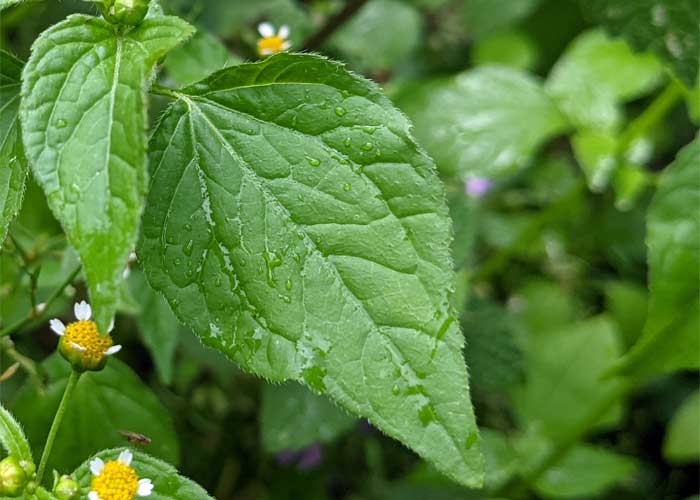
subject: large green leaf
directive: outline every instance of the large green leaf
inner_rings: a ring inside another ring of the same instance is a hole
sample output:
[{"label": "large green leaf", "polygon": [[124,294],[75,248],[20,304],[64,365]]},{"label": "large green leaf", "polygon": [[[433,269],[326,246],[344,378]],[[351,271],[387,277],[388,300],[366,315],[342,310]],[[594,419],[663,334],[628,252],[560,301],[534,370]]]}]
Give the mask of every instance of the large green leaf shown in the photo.
[{"label": "large green leaf", "polygon": [[[178,442],[172,422],[165,408],[129,367],[117,359],[111,359],[102,372],[88,372],[81,377],[70,401],[61,427],[56,438],[49,465],[63,471],[76,467],[86,457],[104,448],[123,445],[126,439],[120,431],[138,432],[151,438],[152,442],[148,448],[149,453],[173,463],[178,461]],[[49,379],[45,393],[39,394],[34,386],[27,384],[20,392],[13,406],[14,413],[23,424],[36,453],[40,452],[62,395],[70,372],[70,366],[60,355],[53,355],[41,364]]]},{"label": "large green leaf", "polygon": [[399,105],[413,119],[418,139],[435,158],[441,171],[451,175],[497,177],[511,174],[516,170],[527,165],[539,146],[565,128],[566,122],[553,103],[545,93],[540,82],[528,74],[509,68],[493,66],[480,68],[462,73],[451,79],[414,84],[403,91],[399,97]]},{"label": "large green leaf", "polygon": [[[131,466],[135,471],[140,479],[149,478],[154,486],[153,492],[147,498],[151,500],[213,500],[202,487],[191,480],[178,474],[177,470],[169,464],[136,450],[130,450],[133,456]],[[97,457],[101,458],[105,462],[118,459],[119,455],[125,448],[120,448],[101,451],[88,459],[74,471],[73,475],[83,488],[89,489],[92,477],[90,469],[90,461]]]},{"label": "large green leaf", "polygon": [[281,54],[259,63],[234,66],[180,92],[153,135],[151,147],[154,168],[139,255],[150,283],[164,294],[177,315],[208,344],[227,354],[245,369],[273,380],[301,380],[408,445],[453,478],[467,485],[480,485],[483,473],[462,348],[463,339],[448,303],[454,276],[449,255],[450,223],[442,189],[431,161],[412,140],[407,119],[369,82],[346,71],[342,65],[317,56]]},{"label": "large green leaf", "polygon": [[680,406],[669,423],[663,445],[663,454],[666,459],[673,463],[690,463],[700,461],[700,391],[695,391]]},{"label": "large green leaf", "polygon": [[45,31],[33,44],[32,53],[23,73],[21,116],[26,153],[36,178],[46,193],[51,209],[62,224],[71,243],[80,255],[90,287],[91,300],[100,329],[106,330],[114,312],[123,270],[129,253],[135,245],[147,181],[146,162],[146,91],[154,64],[170,50],[189,36],[193,29],[185,22],[175,17],[159,17],[147,19],[136,28],[122,35],[115,33],[116,28],[103,20],[85,15],[73,15]]},{"label": "large green leaf", "polygon": [[612,33],[622,35],[636,50],[651,50],[667,60],[680,78],[690,87],[697,82],[700,47],[700,3],[694,0],[581,0],[582,7],[594,20],[603,22]]},{"label": "large green leaf", "polygon": [[20,425],[8,411],[0,403],[0,442],[9,456],[13,456],[18,460],[33,463],[33,459],[29,444]]},{"label": "large green leaf", "polygon": [[352,427],[355,420],[325,398],[315,394],[303,386],[296,383],[289,383],[282,385],[266,384],[263,389],[260,421],[262,442],[265,449],[270,452],[301,449],[317,442],[328,442]]},{"label": "large green leaf", "polygon": [[622,119],[620,104],[648,93],[661,81],[662,67],[654,56],[650,54],[641,55],[633,53],[624,41],[608,38],[602,31],[594,30],[582,34],[572,42],[553,69],[547,80],[547,91],[557,99],[562,109],[577,126],[609,130],[618,126]]},{"label": "large green leaf", "polygon": [[[614,379],[601,380],[602,376],[619,355],[620,345],[614,325],[608,318],[601,316],[554,330],[535,332],[531,331],[525,344],[525,385],[514,390],[514,407],[522,429],[535,429],[544,436],[555,441],[565,438],[580,427],[593,407],[610,397],[617,391],[618,381]],[[606,427],[619,421],[621,406],[616,404],[599,421],[594,423],[594,427]]]},{"label": "large green leaf", "polygon": [[625,374],[637,376],[650,376],[682,369],[697,369],[700,365],[700,306],[697,301],[700,294],[700,191],[700,142],[695,140],[681,151],[673,163],[662,173],[657,191],[649,208],[647,220],[647,238],[650,290],[649,309],[643,335],[639,341],[623,359],[619,368]]},{"label": "large green leaf", "polygon": [[21,75],[23,63],[7,52],[0,50],[0,247],[4,241],[9,222],[16,216],[20,208],[23,196],[27,171],[27,164],[21,139],[20,124],[18,118],[18,114],[20,99]]}]

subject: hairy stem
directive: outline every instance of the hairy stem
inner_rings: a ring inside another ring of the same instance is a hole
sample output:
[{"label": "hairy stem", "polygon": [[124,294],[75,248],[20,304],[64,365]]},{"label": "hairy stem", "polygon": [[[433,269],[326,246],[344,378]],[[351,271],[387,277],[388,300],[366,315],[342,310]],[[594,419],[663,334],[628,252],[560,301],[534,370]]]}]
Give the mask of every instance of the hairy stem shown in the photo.
[{"label": "hairy stem", "polygon": [[303,50],[318,50],[326,40],[339,28],[346,22],[365,4],[367,0],[349,0],[341,11],[329,18],[324,26],[320,30],[305,41],[302,47]]},{"label": "hairy stem", "polygon": [[42,454],[37,473],[36,484],[41,484],[42,478],[58,431],[72,393],[82,373],[72,370],[67,383],[64,393],[54,417]]}]

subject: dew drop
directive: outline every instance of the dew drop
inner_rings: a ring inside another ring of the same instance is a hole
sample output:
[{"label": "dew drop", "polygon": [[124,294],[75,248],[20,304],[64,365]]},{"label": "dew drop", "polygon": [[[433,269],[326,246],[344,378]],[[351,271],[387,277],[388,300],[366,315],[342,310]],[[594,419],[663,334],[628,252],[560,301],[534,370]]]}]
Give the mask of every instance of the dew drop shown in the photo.
[{"label": "dew drop", "polygon": [[192,254],[193,246],[193,240],[189,240],[185,245],[183,248],[183,252],[186,256],[190,256]]},{"label": "dew drop", "polygon": [[343,141],[344,146],[349,147],[350,147],[351,143],[351,139],[348,137]]},{"label": "dew drop", "polygon": [[306,156],[306,159],[309,164],[313,167],[317,167],[319,166],[321,162],[317,159],[309,156]]},{"label": "dew drop", "polygon": [[292,288],[292,281],[289,279],[287,279],[285,283],[285,286],[286,290],[290,291]]},{"label": "dew drop", "polygon": [[370,151],[374,148],[374,144],[370,142],[364,142],[366,143],[362,144],[361,149],[365,151]]},{"label": "dew drop", "polygon": [[176,258],[174,261],[174,264],[177,266],[181,265],[182,261],[180,258]]},{"label": "dew drop", "polygon": [[67,122],[63,119],[58,119],[55,123],[55,127],[61,129],[66,127],[67,126]]},{"label": "dew drop", "polygon": [[337,116],[341,117],[345,115],[347,112],[348,111],[344,108],[340,106],[338,106],[334,108],[334,112]]},{"label": "dew drop", "polygon": [[191,231],[192,229],[192,225],[189,223],[185,223],[184,225],[184,229],[187,231]]},{"label": "dew drop", "polygon": [[469,449],[477,442],[478,438],[478,434],[475,432],[471,432],[468,436],[465,443],[466,448]]},{"label": "dew drop", "polygon": [[352,186],[348,183],[345,183],[343,186],[343,190],[347,192],[348,191],[350,191],[351,187]]},{"label": "dew drop", "polygon": [[428,426],[435,418],[435,416],[432,407],[428,404],[424,404],[419,411],[418,416],[421,422],[424,427]]},{"label": "dew drop", "polygon": [[400,392],[400,388],[398,384],[395,384],[392,388],[392,394],[397,395],[399,395],[401,391]]},{"label": "dew drop", "polygon": [[167,237],[166,241],[170,244],[174,244],[176,242],[176,238],[172,235],[171,235]]}]

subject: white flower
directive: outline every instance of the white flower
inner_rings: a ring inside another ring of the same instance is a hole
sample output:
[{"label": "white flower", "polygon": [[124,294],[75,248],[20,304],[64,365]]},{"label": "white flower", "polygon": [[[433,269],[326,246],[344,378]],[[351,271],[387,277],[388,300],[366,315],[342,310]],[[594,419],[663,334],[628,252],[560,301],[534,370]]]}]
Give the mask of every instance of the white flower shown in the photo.
[{"label": "white flower", "polygon": [[122,450],[116,460],[105,462],[99,457],[94,458],[90,463],[90,470],[93,476],[91,484],[91,490],[88,495],[88,500],[101,500],[105,498],[120,500],[132,500],[135,496],[142,497],[150,496],[154,487],[150,479],[146,478],[139,479],[137,473],[131,466],[133,455],[129,450]]},{"label": "white flower", "polygon": [[54,318],[49,321],[50,327],[56,334],[62,337],[59,343],[59,351],[72,363],[76,363],[84,369],[88,370],[104,366],[103,357],[115,354],[121,350],[121,345],[113,345],[110,333],[114,326],[114,319],[110,324],[106,335],[101,335],[98,331],[95,322],[91,320],[92,312],[90,305],[84,301],[74,304],[74,313],[78,321],[72,322],[65,326],[61,320]]},{"label": "white flower", "polygon": [[288,39],[291,31],[287,25],[283,25],[275,32],[274,26],[268,22],[263,22],[258,25],[258,31],[261,37],[257,43],[258,51],[259,55],[264,56],[270,55],[287,50],[291,47],[291,43]]}]

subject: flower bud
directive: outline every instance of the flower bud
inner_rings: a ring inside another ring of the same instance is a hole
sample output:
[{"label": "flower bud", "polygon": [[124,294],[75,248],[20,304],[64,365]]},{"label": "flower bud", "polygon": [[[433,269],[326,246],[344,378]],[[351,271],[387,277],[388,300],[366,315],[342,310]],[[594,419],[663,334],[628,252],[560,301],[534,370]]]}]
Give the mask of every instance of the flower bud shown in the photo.
[{"label": "flower bud", "polygon": [[115,0],[108,9],[108,20],[113,23],[134,26],[138,25],[145,17],[148,11],[150,0]]},{"label": "flower bud", "polygon": [[53,491],[55,497],[59,500],[77,500],[80,496],[80,486],[78,482],[68,475],[63,475],[58,481]]},{"label": "flower bud", "polygon": [[0,495],[8,497],[18,497],[23,491],[27,482],[27,476],[19,461],[14,457],[10,456],[0,461]]}]

